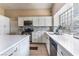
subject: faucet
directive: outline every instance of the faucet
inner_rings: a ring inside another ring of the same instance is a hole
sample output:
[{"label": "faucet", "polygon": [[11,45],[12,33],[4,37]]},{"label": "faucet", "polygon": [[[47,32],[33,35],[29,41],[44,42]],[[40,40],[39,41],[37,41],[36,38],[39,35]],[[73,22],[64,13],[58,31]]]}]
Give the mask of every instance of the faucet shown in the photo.
[{"label": "faucet", "polygon": [[62,27],[60,24],[57,28],[55,33],[53,33],[59,35],[59,33],[60,35],[59,30],[63,28]]}]

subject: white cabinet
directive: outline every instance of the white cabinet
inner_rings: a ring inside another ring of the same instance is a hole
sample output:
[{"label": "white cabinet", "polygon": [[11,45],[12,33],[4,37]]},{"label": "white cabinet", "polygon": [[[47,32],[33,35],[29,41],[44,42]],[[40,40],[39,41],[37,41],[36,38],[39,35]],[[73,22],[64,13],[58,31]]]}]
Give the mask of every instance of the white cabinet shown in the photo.
[{"label": "white cabinet", "polygon": [[40,17],[38,18],[39,24],[39,26],[45,26],[45,17]]},{"label": "white cabinet", "polygon": [[0,14],[0,35],[5,34],[9,34],[10,32],[10,21],[9,23],[10,19],[8,17],[2,16]]},{"label": "white cabinet", "polygon": [[5,53],[0,54],[0,56],[28,56],[30,52],[30,51],[29,47],[30,49],[29,43],[30,45],[29,40],[29,36],[27,37],[19,42],[19,43],[16,44],[16,43],[9,48],[9,49],[4,52]]},{"label": "white cabinet", "polygon": [[45,21],[45,26],[52,26],[52,21],[53,23],[52,18],[53,17],[48,16],[50,17],[44,17],[46,18]]},{"label": "white cabinet", "polygon": [[24,26],[24,18],[22,17],[18,17],[18,26]]},{"label": "white cabinet", "polygon": [[57,48],[57,56],[72,56],[72,54],[70,53],[60,45],[58,43]]},{"label": "white cabinet", "polygon": [[32,32],[32,42],[39,43],[39,33],[37,32]]},{"label": "white cabinet", "polygon": [[29,17],[31,16],[27,17],[23,17],[24,19],[24,21],[32,21],[33,17]]},{"label": "white cabinet", "polygon": [[29,52],[29,41],[28,43],[26,38],[25,40],[24,40],[19,44],[20,46],[19,45],[20,50],[20,54],[21,56],[30,55],[28,54]]},{"label": "white cabinet", "polygon": [[49,56],[50,54],[50,44],[49,37],[46,33],[45,35],[46,42],[46,46]]},{"label": "white cabinet", "polygon": [[46,43],[46,40],[44,32],[45,33],[44,31],[38,31],[36,32],[32,32],[32,42],[39,43]]},{"label": "white cabinet", "polygon": [[39,22],[38,17],[33,17],[33,26],[39,26]]},{"label": "white cabinet", "polygon": [[24,26],[24,21],[33,21],[33,26],[52,26],[52,16],[32,16],[34,17],[29,16],[27,17],[18,17],[18,26]]},{"label": "white cabinet", "polygon": [[29,41],[29,37],[26,38],[18,44],[16,45],[17,49],[17,51],[12,55],[15,56],[28,56],[30,51],[29,47],[30,49],[29,43],[30,45]]},{"label": "white cabinet", "polygon": [[33,26],[52,26],[52,17],[50,16],[40,16],[38,17],[34,17],[33,20]]}]

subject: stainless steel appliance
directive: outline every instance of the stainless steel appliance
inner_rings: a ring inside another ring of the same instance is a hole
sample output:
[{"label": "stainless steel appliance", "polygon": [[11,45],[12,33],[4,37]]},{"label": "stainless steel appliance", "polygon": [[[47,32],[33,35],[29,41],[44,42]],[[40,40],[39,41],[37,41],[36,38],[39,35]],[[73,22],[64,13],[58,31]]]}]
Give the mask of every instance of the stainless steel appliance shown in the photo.
[{"label": "stainless steel appliance", "polygon": [[54,40],[50,38],[50,56],[57,56],[57,44]]},{"label": "stainless steel appliance", "polygon": [[24,21],[24,29],[21,34],[24,35],[30,35],[30,42],[32,42],[32,34],[33,30],[32,21]]}]

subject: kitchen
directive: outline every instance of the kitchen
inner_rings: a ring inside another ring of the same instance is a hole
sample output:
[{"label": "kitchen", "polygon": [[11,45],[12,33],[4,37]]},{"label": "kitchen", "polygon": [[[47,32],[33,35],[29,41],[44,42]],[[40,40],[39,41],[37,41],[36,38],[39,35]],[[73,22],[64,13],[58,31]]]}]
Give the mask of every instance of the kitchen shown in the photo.
[{"label": "kitchen", "polygon": [[79,8],[78,10],[79,4],[77,3],[0,3],[0,23],[1,21],[0,25],[1,29],[0,27],[0,56],[77,56],[79,55],[78,51],[79,53],[79,48],[78,44],[79,40],[77,39],[79,39],[78,35],[79,31],[78,33],[79,27],[78,22],[79,22],[78,18],[79,12],[78,13]]}]

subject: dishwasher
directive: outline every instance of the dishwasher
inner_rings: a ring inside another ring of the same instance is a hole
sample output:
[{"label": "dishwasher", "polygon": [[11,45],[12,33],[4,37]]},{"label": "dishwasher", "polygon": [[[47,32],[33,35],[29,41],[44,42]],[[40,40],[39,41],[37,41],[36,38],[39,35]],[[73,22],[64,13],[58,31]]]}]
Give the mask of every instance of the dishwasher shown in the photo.
[{"label": "dishwasher", "polygon": [[57,56],[57,44],[52,38],[48,38],[50,39],[50,56]]}]

